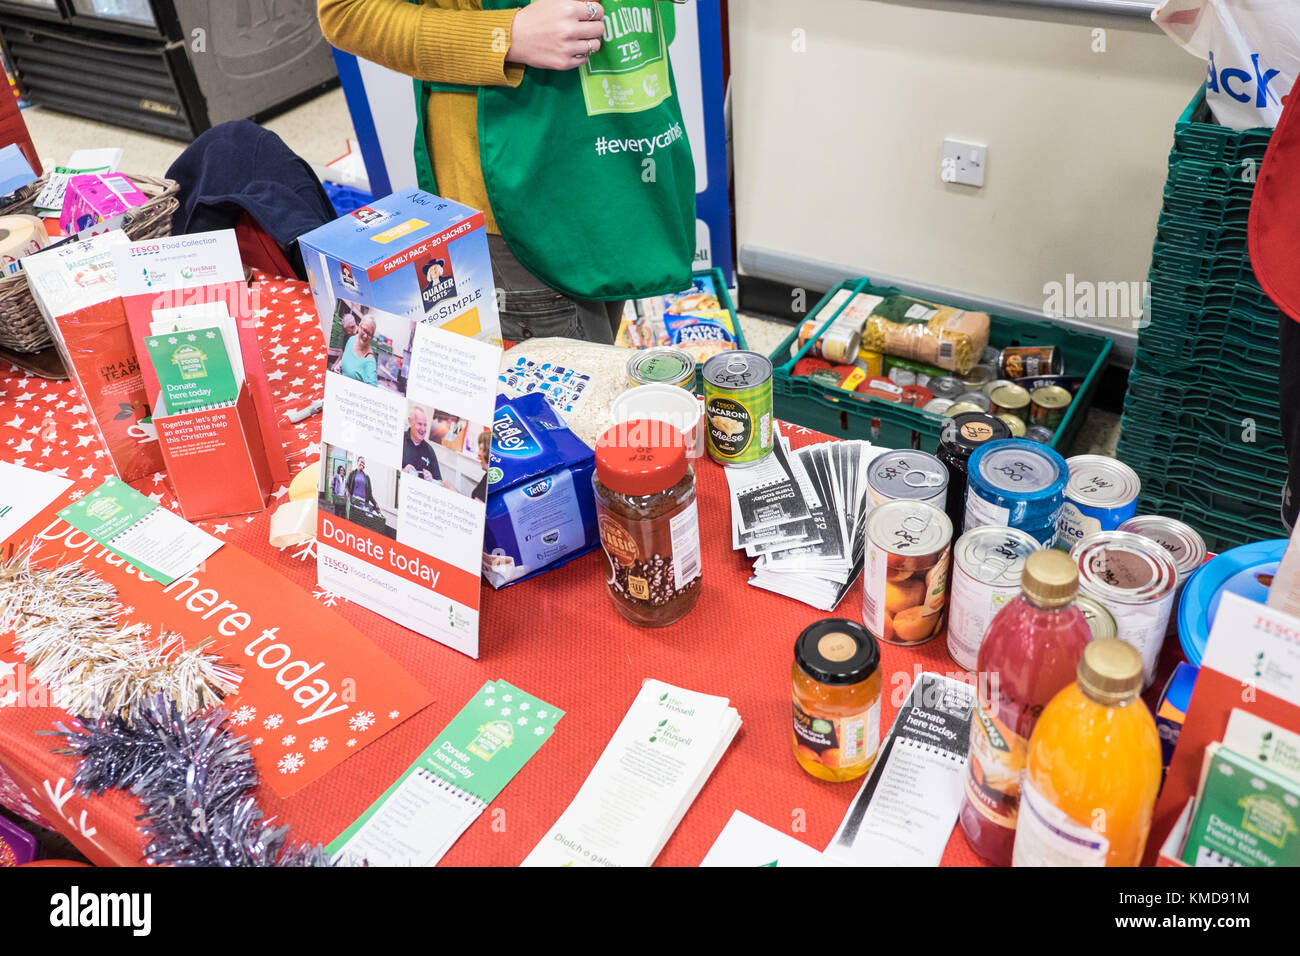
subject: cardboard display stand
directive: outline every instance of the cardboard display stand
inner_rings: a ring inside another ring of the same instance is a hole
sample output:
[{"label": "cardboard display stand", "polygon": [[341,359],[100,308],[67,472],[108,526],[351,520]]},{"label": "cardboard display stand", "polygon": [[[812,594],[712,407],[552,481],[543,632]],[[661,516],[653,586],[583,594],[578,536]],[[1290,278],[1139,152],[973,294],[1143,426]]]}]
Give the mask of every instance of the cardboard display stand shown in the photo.
[{"label": "cardboard display stand", "polygon": [[131,243],[114,250],[126,316],[137,355],[145,356],[144,340],[151,335],[150,325],[158,318],[195,309],[217,310],[234,320],[245,378],[237,401],[226,406],[169,414],[156,372],[146,359],[139,363],[145,389],[156,412],[154,422],[172,483],[185,518],[195,520],[262,511],[275,487],[291,480],[277,428],[273,401],[258,345],[256,320],[233,229]]},{"label": "cardboard display stand", "polygon": [[52,248],[26,259],[24,265],[33,296],[53,334],[59,354],[82,395],[89,418],[107,450],[109,461],[120,480],[128,482],[157,473],[164,465],[155,433],[149,421],[150,407],[144,381],[121,300],[112,251],[130,242],[125,233],[115,230],[79,243]]},{"label": "cardboard display stand", "polygon": [[318,580],[321,586],[471,656],[477,656],[487,469],[480,450],[494,419],[501,344],[492,269],[483,213],[413,188],[379,199],[305,235],[299,240],[328,352],[324,402],[318,520]]},{"label": "cardboard display stand", "polygon": [[1300,619],[1232,593],[1223,594],[1184,723],[1155,812],[1144,861],[1144,865],[1184,866],[1179,858],[1182,841],[1191,816],[1190,802],[1196,797],[1206,745],[1222,739],[1232,709],[1241,709],[1286,728],[1300,729]]}]

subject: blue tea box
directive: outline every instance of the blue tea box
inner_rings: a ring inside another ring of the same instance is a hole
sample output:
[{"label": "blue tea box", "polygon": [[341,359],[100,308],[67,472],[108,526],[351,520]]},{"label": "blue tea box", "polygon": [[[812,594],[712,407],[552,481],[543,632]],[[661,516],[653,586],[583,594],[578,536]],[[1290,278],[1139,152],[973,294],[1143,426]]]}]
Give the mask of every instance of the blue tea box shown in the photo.
[{"label": "blue tea box", "polygon": [[562,565],[600,544],[593,489],[594,455],[591,448],[571,433],[540,393],[529,393],[516,398],[497,397],[488,470],[489,487],[483,559],[483,576],[497,589]]},{"label": "blue tea box", "polygon": [[369,310],[377,310],[381,333],[400,319],[411,325],[428,322],[456,333],[500,345],[500,334],[494,282],[483,213],[412,187],[378,199],[300,237],[299,242],[317,310],[332,356],[341,346],[343,321],[355,321]]}]

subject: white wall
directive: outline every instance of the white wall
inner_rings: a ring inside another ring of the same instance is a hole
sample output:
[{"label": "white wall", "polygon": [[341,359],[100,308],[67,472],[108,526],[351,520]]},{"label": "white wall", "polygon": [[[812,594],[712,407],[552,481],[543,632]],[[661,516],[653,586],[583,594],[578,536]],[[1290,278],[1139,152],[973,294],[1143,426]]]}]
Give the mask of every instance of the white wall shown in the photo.
[{"label": "white wall", "polygon": [[[908,4],[865,0],[731,0],[730,9],[737,243],[784,252],[1041,309],[1044,285],[1073,273],[1078,281],[1145,281],[1174,123],[1204,78],[1204,66],[1143,20],[965,0],[914,0]],[[986,185],[979,189],[940,182],[941,142],[948,136],[989,144]],[[1106,53],[1092,52],[1096,28],[1105,29]],[[805,30],[806,52],[795,52],[796,30]],[[1118,317],[1096,323],[1132,327],[1132,320]]]}]

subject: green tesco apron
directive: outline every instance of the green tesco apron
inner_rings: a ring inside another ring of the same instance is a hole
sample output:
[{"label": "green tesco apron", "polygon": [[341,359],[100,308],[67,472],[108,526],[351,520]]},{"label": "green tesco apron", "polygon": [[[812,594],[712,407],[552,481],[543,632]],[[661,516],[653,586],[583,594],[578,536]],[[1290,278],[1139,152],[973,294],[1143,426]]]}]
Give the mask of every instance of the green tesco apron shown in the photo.
[{"label": "green tesco apron", "polygon": [[[574,298],[609,301],[669,294],[690,287],[695,247],[695,171],[668,57],[672,14],[660,0],[603,0],[606,33],[600,50],[576,69],[561,72],[527,67],[519,87],[469,87],[416,81],[417,124],[415,159],[420,188],[437,193],[426,128],[429,94],[435,91],[476,92],[481,166],[492,211],[507,246],[527,269],[556,290]],[[526,6],[516,0],[482,0],[486,11]]]}]

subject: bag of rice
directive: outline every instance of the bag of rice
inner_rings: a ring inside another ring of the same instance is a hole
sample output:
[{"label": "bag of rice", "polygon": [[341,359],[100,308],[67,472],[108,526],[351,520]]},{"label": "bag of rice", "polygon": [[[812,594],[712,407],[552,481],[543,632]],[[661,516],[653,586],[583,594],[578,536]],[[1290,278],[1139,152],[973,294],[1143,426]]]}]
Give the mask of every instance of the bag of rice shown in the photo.
[{"label": "bag of rice", "polygon": [[504,351],[499,379],[499,393],[511,399],[534,392],[541,393],[573,433],[593,450],[600,435],[613,424],[611,408],[614,399],[629,387],[626,372],[629,351],[621,348],[559,337],[530,339]]}]

